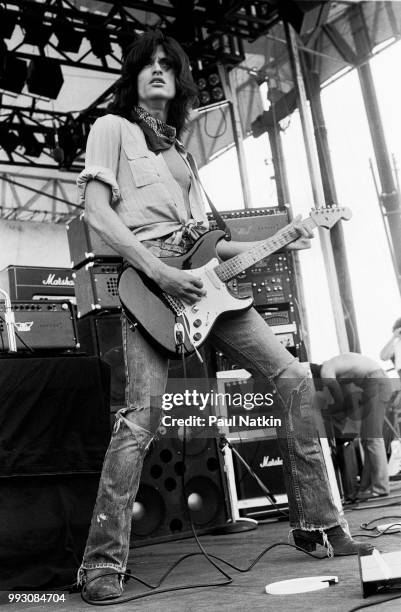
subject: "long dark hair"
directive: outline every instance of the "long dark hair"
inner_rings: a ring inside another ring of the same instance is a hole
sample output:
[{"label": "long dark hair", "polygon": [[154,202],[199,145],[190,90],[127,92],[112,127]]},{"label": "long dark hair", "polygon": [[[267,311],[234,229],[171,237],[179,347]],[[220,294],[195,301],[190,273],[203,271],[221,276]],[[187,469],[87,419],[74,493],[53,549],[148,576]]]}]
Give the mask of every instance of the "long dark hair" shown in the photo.
[{"label": "long dark hair", "polygon": [[176,40],[163,34],[160,30],[147,32],[139,37],[128,49],[123,62],[121,78],[116,82],[114,98],[108,109],[112,113],[130,119],[133,106],[138,103],[137,80],[139,72],[147,65],[154,54],[158,45],[162,46],[166,55],[171,62],[175,74],[176,94],[173,100],[169,103],[167,119],[167,123],[176,128],[177,135],[180,135],[185,126],[190,111],[198,103],[197,88],[191,75],[189,60],[185,52]]}]

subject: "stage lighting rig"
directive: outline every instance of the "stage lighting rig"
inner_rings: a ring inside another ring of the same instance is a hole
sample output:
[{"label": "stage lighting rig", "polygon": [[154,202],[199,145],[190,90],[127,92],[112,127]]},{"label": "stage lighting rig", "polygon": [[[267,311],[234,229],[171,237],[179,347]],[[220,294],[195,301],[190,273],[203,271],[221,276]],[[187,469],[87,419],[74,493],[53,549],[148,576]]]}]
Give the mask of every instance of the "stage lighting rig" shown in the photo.
[{"label": "stage lighting rig", "polygon": [[17,12],[8,11],[2,7],[0,7],[0,37],[4,39],[9,39],[12,37],[15,27],[17,23]]},{"label": "stage lighting rig", "polygon": [[0,89],[7,90],[16,93],[21,93],[24,86],[27,74],[27,65],[25,61],[17,58],[9,52],[5,43],[0,40]]},{"label": "stage lighting rig", "polygon": [[199,106],[202,107],[224,100],[225,96],[222,84],[220,78],[217,66],[215,64],[205,67],[204,68],[199,61],[197,66],[193,68],[193,76],[198,89]]},{"label": "stage lighting rig", "polygon": [[69,169],[80,153],[84,151],[86,141],[82,123],[72,118],[65,124],[60,126],[57,131],[58,143],[53,152],[54,157],[61,167]]},{"label": "stage lighting rig", "polygon": [[24,32],[24,36],[23,43],[37,46],[41,49],[47,45],[52,34],[52,27],[44,23],[45,19],[45,8],[39,4],[35,4],[35,6],[27,6],[23,8],[20,20],[20,24]]},{"label": "stage lighting rig", "polygon": [[57,39],[58,40],[57,49],[64,52],[78,53],[83,39],[83,34],[75,29],[71,21],[65,18],[60,21],[55,23],[54,28],[54,32]]},{"label": "stage lighting rig", "polygon": [[101,29],[93,27],[89,27],[87,31],[86,36],[90,43],[93,54],[99,59],[103,59],[112,52],[110,38],[105,29]]},{"label": "stage lighting rig", "polygon": [[36,158],[40,156],[43,150],[44,142],[40,142],[34,135],[32,126],[25,125],[20,127],[19,133],[20,143],[24,149],[24,154],[27,156]]},{"label": "stage lighting rig", "polygon": [[34,57],[30,63],[28,69],[27,80],[28,92],[51,99],[56,99],[64,82],[62,71],[59,63],[57,60],[45,57]]},{"label": "stage lighting rig", "polygon": [[0,146],[7,154],[10,159],[12,158],[12,154],[15,150],[19,143],[19,139],[18,136],[10,127],[9,121],[2,121],[0,124]]},{"label": "stage lighting rig", "polygon": [[121,48],[122,52],[122,57],[125,56],[131,44],[137,39],[137,35],[133,29],[123,28],[117,32],[117,39],[118,43]]}]

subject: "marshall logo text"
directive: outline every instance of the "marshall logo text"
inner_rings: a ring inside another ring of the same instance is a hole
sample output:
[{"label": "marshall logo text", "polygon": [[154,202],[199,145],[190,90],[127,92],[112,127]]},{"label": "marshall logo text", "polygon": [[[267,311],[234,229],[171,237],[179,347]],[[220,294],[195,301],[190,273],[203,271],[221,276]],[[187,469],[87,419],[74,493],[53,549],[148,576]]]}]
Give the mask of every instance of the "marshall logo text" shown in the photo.
[{"label": "marshall logo text", "polygon": [[49,274],[47,278],[43,280],[42,279],[42,284],[46,286],[74,286],[74,281],[70,279],[67,277],[63,278],[59,277],[56,278],[56,276],[53,272],[53,274]]}]

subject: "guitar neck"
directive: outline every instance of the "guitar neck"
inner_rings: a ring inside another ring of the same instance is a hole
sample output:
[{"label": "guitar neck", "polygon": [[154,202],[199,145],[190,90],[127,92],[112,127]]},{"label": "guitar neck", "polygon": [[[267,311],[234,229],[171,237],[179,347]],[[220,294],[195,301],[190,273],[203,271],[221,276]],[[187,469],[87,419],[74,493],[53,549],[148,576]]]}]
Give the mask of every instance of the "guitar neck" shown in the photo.
[{"label": "guitar neck", "polygon": [[[227,282],[242,272],[255,264],[264,258],[279,250],[292,242],[300,236],[298,230],[291,225],[288,225],[274,235],[245,252],[235,256],[228,260],[220,264],[215,268],[215,272],[222,281]],[[302,222],[305,229],[312,230],[316,225],[313,219],[309,217]]]}]

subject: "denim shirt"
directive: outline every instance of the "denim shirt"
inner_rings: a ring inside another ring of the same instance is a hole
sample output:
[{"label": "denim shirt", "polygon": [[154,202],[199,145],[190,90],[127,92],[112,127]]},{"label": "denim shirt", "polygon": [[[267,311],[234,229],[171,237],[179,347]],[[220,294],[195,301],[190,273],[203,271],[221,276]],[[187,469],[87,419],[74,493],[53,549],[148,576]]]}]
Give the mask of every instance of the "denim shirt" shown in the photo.
[{"label": "denim shirt", "polygon": [[181,188],[174,178],[161,154],[157,155],[148,149],[144,135],[139,126],[117,115],[108,114],[96,120],[88,137],[86,153],[86,166],[77,179],[80,203],[84,205],[86,186],[89,180],[98,180],[109,185],[111,189],[111,205],[122,220],[133,232],[140,241],[151,240],[174,234],[174,242],[178,243],[186,236],[197,237],[209,228],[199,178],[191,168],[184,150],[179,149],[190,170],[191,182],[189,193],[190,215],[185,202]]}]

